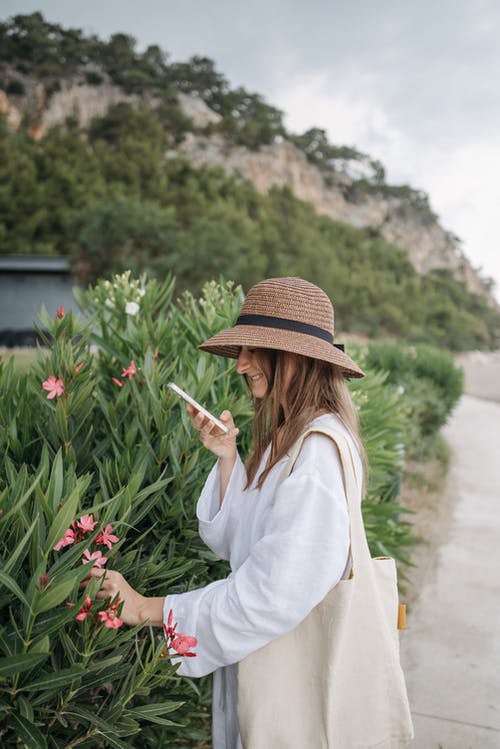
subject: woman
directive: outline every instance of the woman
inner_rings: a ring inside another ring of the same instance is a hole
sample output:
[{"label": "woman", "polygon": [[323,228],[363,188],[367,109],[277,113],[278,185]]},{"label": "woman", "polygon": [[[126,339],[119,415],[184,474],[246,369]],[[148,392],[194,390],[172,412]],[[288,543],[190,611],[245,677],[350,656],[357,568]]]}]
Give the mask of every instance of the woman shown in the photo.
[{"label": "woman", "polygon": [[[241,746],[237,714],[237,663],[249,654],[297,626],[340,580],[349,574],[349,524],[340,459],[333,441],[315,432],[306,439],[290,476],[280,480],[293,444],[310,425],[331,427],[345,435],[352,452],[358,487],[363,485],[364,454],[359,437],[357,415],[343,377],[363,377],[363,372],[333,341],[333,308],[325,292],[298,277],[265,280],[250,289],[235,327],[218,334],[201,345],[201,350],[237,359],[237,371],[245,378],[254,402],[254,449],[245,467],[235,447],[238,432],[228,410],[220,416],[230,429],[226,435],[190,406],[191,417],[203,443],[218,459],[204,486],[197,508],[200,536],[220,558],[230,560],[231,575],[199,589],[154,599],[139,595],[116,571],[107,571],[99,597],[119,596],[124,602],[121,617],[131,625],[146,621],[161,626],[171,610],[180,631],[197,637],[196,658],[182,659],[178,674],[194,677],[214,672],[213,748],[237,749]],[[96,577],[103,571],[92,570]]]}]

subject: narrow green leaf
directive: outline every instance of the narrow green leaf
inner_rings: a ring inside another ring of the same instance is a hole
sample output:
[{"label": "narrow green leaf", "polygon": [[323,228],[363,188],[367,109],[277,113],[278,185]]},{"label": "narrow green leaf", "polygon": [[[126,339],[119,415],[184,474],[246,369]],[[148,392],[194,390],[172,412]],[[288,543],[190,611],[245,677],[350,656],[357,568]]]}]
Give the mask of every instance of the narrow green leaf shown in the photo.
[{"label": "narrow green leaf", "polygon": [[47,537],[45,549],[47,554],[51,551],[56,543],[61,539],[75,517],[80,496],[80,487],[78,484],[73,490],[57,514],[53,522]]},{"label": "narrow green leaf", "polygon": [[23,716],[17,713],[12,713],[11,717],[13,725],[15,726],[18,736],[24,743],[28,749],[46,749],[47,746],[45,738],[36,725]]},{"label": "narrow green leaf", "polygon": [[84,675],[85,671],[82,666],[75,666],[70,668],[44,674],[39,678],[27,685],[20,688],[26,691],[33,691],[57,688],[58,689],[70,684]]},{"label": "narrow green leaf", "polygon": [[0,584],[3,585],[11,591],[21,602],[25,606],[29,609],[32,609],[28,601],[23,592],[19,587],[13,578],[6,574],[5,574],[3,570],[0,570]]},{"label": "narrow green leaf", "polygon": [[109,745],[118,749],[134,749],[132,744],[130,744],[117,738],[115,733],[106,732],[102,730],[100,735],[107,739]]},{"label": "narrow green leaf", "polygon": [[53,583],[48,589],[41,591],[37,591],[33,606],[34,613],[38,614],[54,608],[67,599],[77,582],[81,581],[86,575],[88,571],[83,565],[66,575],[57,582]]},{"label": "narrow green leaf", "polygon": [[0,658],[0,676],[12,677],[16,674],[30,669],[39,664],[47,658],[48,653],[29,653],[27,654],[18,654],[11,656]]},{"label": "narrow green leaf", "polygon": [[34,723],[34,711],[32,706],[29,700],[24,696],[19,694],[16,699],[16,702],[19,708],[21,715],[31,722]]},{"label": "narrow green leaf", "polygon": [[3,567],[3,572],[8,573],[12,570],[19,558],[22,559],[21,555],[29,541],[35,527],[38,521],[38,517],[35,517],[30,527],[26,532],[20,542],[9,557],[5,563]]},{"label": "narrow green leaf", "polygon": [[160,725],[169,726],[181,726],[182,724],[173,721],[168,719],[157,716],[152,715],[142,716],[141,714],[137,714],[135,711],[131,710],[126,713],[126,716],[135,717]]},{"label": "narrow green leaf", "polygon": [[59,449],[54,459],[50,479],[47,495],[48,502],[54,513],[56,513],[61,499],[63,488],[63,465],[62,450]]},{"label": "narrow green leaf", "polygon": [[34,605],[34,612],[38,614],[48,610],[52,609],[67,599],[74,587],[74,582],[70,580],[67,580],[60,583],[55,584],[48,589],[38,593]]},{"label": "narrow green leaf", "polygon": [[181,701],[176,702],[168,701],[169,702],[157,703],[152,703],[131,708],[127,713],[133,713],[135,717],[141,717],[147,720],[157,716],[172,712],[180,708],[185,703]]},{"label": "narrow green leaf", "polygon": [[[23,495],[19,500],[17,500],[11,509],[4,515],[2,519],[3,523],[7,523],[10,519],[12,515],[17,515],[19,511],[23,506],[29,498],[37,486],[40,480],[43,475],[43,471],[40,471],[36,478]],[[8,483],[10,484],[14,482],[8,477],[9,479]]]},{"label": "narrow green leaf", "polygon": [[84,721],[91,726],[95,726],[103,731],[114,732],[114,726],[109,723],[105,720],[96,712],[88,710],[79,705],[71,705],[62,713],[66,716],[72,716]]},{"label": "narrow green leaf", "polygon": [[31,645],[30,649],[30,653],[44,653],[49,654],[50,648],[50,637],[46,634],[39,639]]}]

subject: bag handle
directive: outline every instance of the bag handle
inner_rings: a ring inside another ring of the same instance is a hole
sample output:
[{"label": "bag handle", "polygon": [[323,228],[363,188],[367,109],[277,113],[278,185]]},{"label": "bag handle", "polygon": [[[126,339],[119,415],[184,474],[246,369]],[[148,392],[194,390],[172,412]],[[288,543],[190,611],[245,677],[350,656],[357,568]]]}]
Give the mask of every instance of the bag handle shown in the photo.
[{"label": "bag handle", "polygon": [[312,433],[320,433],[330,438],[336,445],[338,449],[342,468],[349,520],[350,539],[351,543],[352,574],[356,574],[371,562],[371,556],[367,541],[362,518],[361,503],[358,499],[358,490],[352,453],[346,438],[339,431],[326,427],[311,427],[300,436],[291,451],[290,458],[285,467],[280,479],[280,483],[286,479],[291,473],[302,448],[304,440]]}]

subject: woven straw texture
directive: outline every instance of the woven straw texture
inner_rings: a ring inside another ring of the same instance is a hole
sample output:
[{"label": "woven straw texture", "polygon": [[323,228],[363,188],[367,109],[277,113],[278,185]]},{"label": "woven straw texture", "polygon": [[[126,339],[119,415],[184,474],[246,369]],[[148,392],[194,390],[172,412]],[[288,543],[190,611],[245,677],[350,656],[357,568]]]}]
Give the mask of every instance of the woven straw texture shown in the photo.
[{"label": "woven straw texture", "polygon": [[[314,326],[331,335],[333,341],[334,329],[334,311],[330,299],[320,288],[309,282],[299,278],[288,277],[267,279],[250,288],[239,316],[259,315],[291,322],[291,328],[294,324]],[[199,349],[221,356],[237,358],[241,346],[245,346],[283,350],[330,362],[339,366],[346,377],[361,377],[365,374],[351,358],[331,343],[309,332],[301,332],[256,324],[238,324],[217,334],[200,345]]]}]

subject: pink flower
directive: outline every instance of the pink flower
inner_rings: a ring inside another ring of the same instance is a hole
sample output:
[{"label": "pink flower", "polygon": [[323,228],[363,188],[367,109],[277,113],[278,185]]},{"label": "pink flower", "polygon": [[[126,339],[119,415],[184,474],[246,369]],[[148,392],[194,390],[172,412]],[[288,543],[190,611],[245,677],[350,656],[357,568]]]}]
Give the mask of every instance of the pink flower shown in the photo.
[{"label": "pink flower", "polygon": [[86,617],[90,615],[92,606],[92,602],[89,596],[86,594],[84,605],[80,607],[79,612],[75,618],[78,621],[85,621]]},{"label": "pink flower", "polygon": [[58,551],[62,548],[70,545],[74,543],[76,539],[76,535],[74,531],[70,527],[64,535],[60,540],[53,548],[54,551]]},{"label": "pink flower", "polygon": [[56,317],[60,319],[64,317],[65,311],[64,305],[61,305],[59,309],[56,312]]},{"label": "pink flower", "polygon": [[77,366],[76,364],[75,371],[77,373],[79,373],[84,365],[84,362],[80,362]]},{"label": "pink flower", "polygon": [[166,642],[168,648],[171,648],[180,655],[183,655],[187,657],[195,657],[196,653],[190,651],[190,648],[197,646],[197,638],[179,633],[176,632],[177,622],[172,627],[173,617],[173,612],[170,608],[167,620],[167,624],[163,625]]},{"label": "pink flower", "polygon": [[87,564],[91,561],[95,567],[96,566],[101,568],[107,563],[107,558],[102,555],[101,551],[96,551],[91,554],[87,548],[83,553],[82,562],[83,564]]},{"label": "pink flower", "polygon": [[49,391],[47,398],[52,399],[56,396],[61,396],[64,392],[64,387],[63,382],[61,378],[56,379],[54,375],[50,375],[47,380],[42,383],[43,390]]},{"label": "pink flower", "polygon": [[106,611],[102,611],[98,612],[98,616],[101,622],[108,628],[116,629],[123,625],[123,621],[117,614],[117,608],[122,602],[119,598],[114,604],[110,605]]},{"label": "pink flower", "polygon": [[95,545],[106,545],[111,550],[113,543],[119,542],[119,538],[114,535],[111,535],[112,530],[113,530],[111,525],[107,524],[104,530],[99,534],[97,536],[95,540]]},{"label": "pink flower", "polygon": [[134,376],[136,375],[136,366],[134,360],[131,360],[130,363],[129,368],[125,369],[125,367],[122,372],[122,377],[127,377],[130,379]]},{"label": "pink flower", "polygon": [[175,650],[179,655],[184,655],[188,657],[192,657],[196,656],[196,653],[190,652],[189,648],[197,646],[197,638],[191,636],[187,636],[179,633],[171,640],[171,648]]},{"label": "pink flower", "polygon": [[98,521],[94,520],[92,514],[88,514],[81,517],[76,523],[77,528],[78,528],[85,533],[92,532]]},{"label": "pink flower", "polygon": [[112,381],[117,385],[120,387],[122,387],[124,386],[124,382],[114,377],[112,377]]}]

